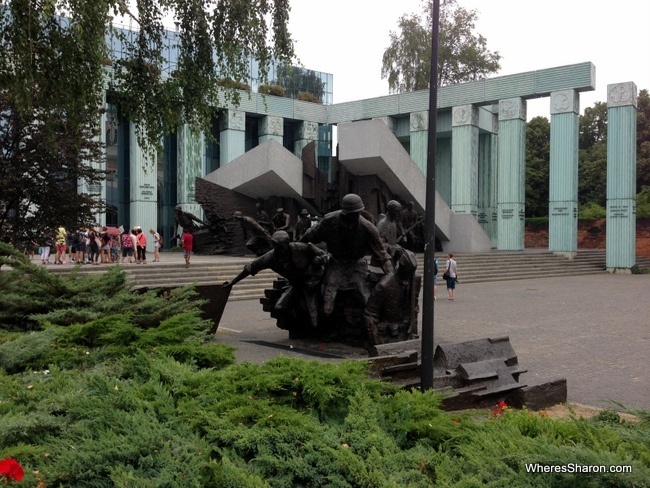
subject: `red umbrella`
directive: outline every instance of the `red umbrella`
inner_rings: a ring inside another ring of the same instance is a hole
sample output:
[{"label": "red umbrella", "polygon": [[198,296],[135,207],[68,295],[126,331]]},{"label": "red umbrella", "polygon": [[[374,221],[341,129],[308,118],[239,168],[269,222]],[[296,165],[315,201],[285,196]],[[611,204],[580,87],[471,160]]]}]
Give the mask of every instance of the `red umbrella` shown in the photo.
[{"label": "red umbrella", "polygon": [[119,228],[112,226],[107,226],[106,228],[106,232],[110,235],[116,236],[120,235],[120,231]]}]

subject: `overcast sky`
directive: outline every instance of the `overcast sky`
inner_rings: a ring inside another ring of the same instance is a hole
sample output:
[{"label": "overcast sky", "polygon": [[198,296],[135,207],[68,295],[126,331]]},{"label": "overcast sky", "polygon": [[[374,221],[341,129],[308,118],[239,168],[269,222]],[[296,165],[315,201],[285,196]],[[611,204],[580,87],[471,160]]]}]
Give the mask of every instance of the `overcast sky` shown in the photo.
[{"label": "overcast sky", "polygon": [[[501,54],[501,71],[494,76],[506,75],[589,61],[596,65],[596,91],[581,93],[581,111],[599,101],[605,102],[607,84],[631,81],[636,83],[638,90],[650,88],[650,0],[619,0],[612,2],[598,2],[591,0],[546,0],[535,2],[520,0],[458,0],[460,6],[478,11],[476,31],[487,39],[487,48]],[[381,79],[381,58],[389,43],[389,32],[397,30],[397,21],[402,14],[421,12],[421,0],[328,0],[322,3],[311,0],[291,0],[290,29],[296,43],[296,52],[302,64],[307,68],[334,74],[334,103],[388,95],[388,82]],[[528,118],[538,115],[549,116],[549,98],[528,102]]]}]

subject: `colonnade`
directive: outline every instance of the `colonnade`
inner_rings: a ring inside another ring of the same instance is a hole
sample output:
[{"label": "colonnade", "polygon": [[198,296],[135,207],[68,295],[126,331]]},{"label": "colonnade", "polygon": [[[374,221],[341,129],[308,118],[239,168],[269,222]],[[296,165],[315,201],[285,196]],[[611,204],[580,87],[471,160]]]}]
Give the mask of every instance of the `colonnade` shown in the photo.
[{"label": "colonnade", "polygon": [[[518,97],[501,100],[496,104],[485,107],[472,104],[453,106],[451,110],[451,155],[438,151],[438,167],[446,168],[445,158],[450,158],[451,175],[436,174],[438,191],[449,197],[448,203],[453,213],[474,215],[498,250],[520,251],[524,249],[526,166],[526,99]],[[607,266],[610,270],[629,269],[635,262],[636,133],[637,90],[633,82],[608,85],[608,102],[607,175],[602,176],[607,179]],[[550,92],[549,251],[574,257],[577,251],[578,215],[579,91],[571,89]],[[426,160],[428,121],[427,112],[412,112],[410,116],[410,154],[415,163],[426,173]],[[449,130],[442,119],[443,132]],[[439,134],[439,141],[445,141],[445,136]]]}]

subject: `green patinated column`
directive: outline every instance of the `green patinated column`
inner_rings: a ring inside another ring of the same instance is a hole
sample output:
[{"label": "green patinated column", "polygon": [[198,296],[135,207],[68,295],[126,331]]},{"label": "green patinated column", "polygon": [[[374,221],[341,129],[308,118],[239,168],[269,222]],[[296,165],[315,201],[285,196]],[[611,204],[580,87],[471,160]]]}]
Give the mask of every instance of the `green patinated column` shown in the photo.
[{"label": "green patinated column", "polygon": [[[98,200],[105,201],[106,197],[106,189],[107,181],[102,182],[91,185],[86,185],[85,179],[78,190],[81,192],[86,192]],[[111,113],[107,109],[104,114],[100,115],[100,131],[99,140],[103,148],[104,154],[106,157],[108,151],[107,144],[107,130],[109,126],[109,117],[114,117],[115,113]],[[97,211],[95,214],[95,222],[100,226],[106,225],[106,212]],[[105,157],[100,162],[91,164],[95,169],[106,170],[108,165]],[[106,99],[106,93],[104,90],[103,95],[103,106],[107,108]],[[117,133],[117,123],[115,122],[114,132]]]},{"label": "green patinated column", "polygon": [[479,145],[478,108],[472,105],[452,107],[452,147],[451,210],[458,214],[470,214],[476,217],[478,212],[478,152]]},{"label": "green patinated column", "polygon": [[420,112],[414,112],[410,114],[410,154],[411,158],[426,176],[427,170],[428,131],[428,111],[422,111]]},{"label": "green patinated column", "polygon": [[571,258],[575,257],[577,250],[578,183],[579,93],[574,90],[551,92],[550,157],[549,209],[549,251],[564,254]]},{"label": "green patinated column", "polygon": [[[296,129],[294,147],[294,153],[298,158],[302,158],[302,151],[310,142],[318,140],[318,124],[314,122],[302,121],[304,122],[299,123]],[[317,149],[314,146],[314,151]]]},{"label": "green patinated column", "polygon": [[635,252],[636,230],[636,148],[637,108],[637,86],[631,82],[608,85],[607,164],[607,216],[606,239],[606,266],[610,272],[621,271],[629,272],[630,268],[636,263]]},{"label": "green patinated column", "polygon": [[436,190],[444,201],[449,205],[451,198],[452,159],[451,138],[438,138],[436,145]]},{"label": "green patinated column", "polygon": [[196,179],[204,176],[203,168],[204,164],[204,160],[205,142],[203,133],[194,131],[186,124],[178,128],[177,137],[177,176],[178,180],[177,187],[177,204],[181,204],[184,211],[190,212],[197,216],[201,217],[202,208],[196,201],[195,197]]},{"label": "green patinated column", "polygon": [[220,124],[220,161],[222,166],[229,163],[245,153],[245,111],[228,109],[224,114],[224,116],[219,118]]},{"label": "green patinated column", "polygon": [[135,124],[129,122],[129,138],[130,142],[129,149],[130,171],[130,203],[129,210],[131,227],[140,226],[143,232],[147,232],[147,251],[153,251],[153,244],[150,239],[149,229],[157,229],[157,176],[156,165],[152,158],[152,154],[144,151],[137,141]]},{"label": "green patinated column", "polygon": [[525,204],[525,149],[526,117],[526,101],[521,98],[512,98],[499,101],[499,132],[498,155],[498,205],[497,218],[498,240],[497,249],[502,250],[524,250]]},{"label": "green patinated column", "polygon": [[478,171],[478,212],[477,219],[490,238],[491,242],[491,247],[497,247],[497,219],[498,183],[497,179],[498,173],[497,169],[498,129],[498,118],[495,113],[493,116],[492,133],[479,134]]},{"label": "green patinated column", "polygon": [[266,141],[272,139],[276,141],[281,145],[283,145],[284,128],[284,120],[282,117],[272,116],[261,117],[259,128],[258,130],[259,142],[261,144]]}]

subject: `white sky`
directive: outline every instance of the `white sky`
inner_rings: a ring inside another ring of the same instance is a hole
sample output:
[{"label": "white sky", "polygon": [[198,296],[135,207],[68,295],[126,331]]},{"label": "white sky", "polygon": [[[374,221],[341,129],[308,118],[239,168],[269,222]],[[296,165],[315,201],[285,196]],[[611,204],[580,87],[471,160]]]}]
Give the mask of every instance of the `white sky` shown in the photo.
[{"label": "white sky", "polygon": [[[500,52],[502,69],[495,76],[506,75],[589,61],[596,65],[596,91],[580,93],[581,112],[598,101],[605,102],[607,84],[634,81],[639,89],[650,89],[650,30],[647,23],[650,18],[650,0],[619,0],[612,2],[588,0],[544,0],[537,2],[522,0],[457,0],[462,7],[479,12],[476,31],[487,39],[488,50]],[[383,53],[389,44],[389,31],[396,31],[398,18],[403,14],[421,13],[421,0],[328,0],[322,3],[311,0],[291,0],[290,30],[296,42],[296,52],[301,63],[307,68],[334,74],[334,103],[388,95],[388,82],[381,79],[381,62]],[[528,116],[549,116],[549,98],[528,101]]]}]

